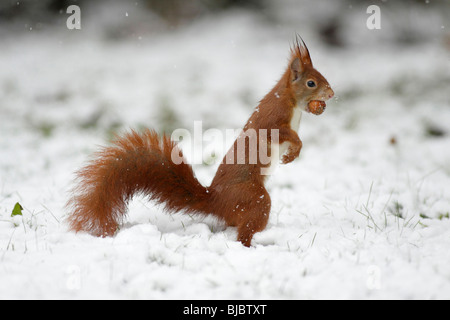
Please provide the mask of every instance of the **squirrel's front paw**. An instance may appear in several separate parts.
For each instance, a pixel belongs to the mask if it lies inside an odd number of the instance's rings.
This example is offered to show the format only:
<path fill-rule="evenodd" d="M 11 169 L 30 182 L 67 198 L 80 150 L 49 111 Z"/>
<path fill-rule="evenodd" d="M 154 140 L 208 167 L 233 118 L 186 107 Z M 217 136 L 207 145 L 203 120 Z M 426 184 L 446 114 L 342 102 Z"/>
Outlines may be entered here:
<path fill-rule="evenodd" d="M 293 152 L 290 149 L 289 152 L 282 156 L 281 163 L 283 164 L 287 164 L 293 161 L 299 156 L 300 150 L 299 148 L 297 152 L 297 150 Z"/>
<path fill-rule="evenodd" d="M 290 146 L 287 152 L 287 153 L 282 156 L 281 161 L 282 164 L 286 164 L 291 162 L 295 160 L 299 155 L 302 147 L 302 143 L 300 140 L 295 144 Z"/>
<path fill-rule="evenodd" d="M 281 161 L 282 164 L 287 164 L 293 161 L 296 157 L 291 154 L 285 154 L 287 155 L 283 155 Z"/>

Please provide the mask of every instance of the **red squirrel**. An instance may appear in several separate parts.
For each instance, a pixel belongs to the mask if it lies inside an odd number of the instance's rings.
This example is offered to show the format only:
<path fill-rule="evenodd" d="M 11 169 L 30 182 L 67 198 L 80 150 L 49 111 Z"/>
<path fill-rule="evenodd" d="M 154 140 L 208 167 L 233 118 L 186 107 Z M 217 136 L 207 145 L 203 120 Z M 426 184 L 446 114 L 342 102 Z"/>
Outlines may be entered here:
<path fill-rule="evenodd" d="M 264 169 L 268 169 L 279 162 L 286 164 L 291 162 L 298 157 L 303 144 L 297 133 L 302 111 L 318 114 L 322 113 L 325 107 L 325 101 L 333 97 L 334 93 L 327 81 L 313 66 L 308 49 L 303 41 L 298 38 L 291 50 L 289 64 L 281 78 L 275 86 L 260 102 L 220 165 L 210 186 L 206 188 L 197 180 L 191 166 L 184 160 L 176 163 L 171 159 L 174 153 L 182 158 L 182 152 L 174 141 L 165 135 L 160 136 L 151 129 L 139 134 L 133 131 L 115 140 L 112 145 L 101 149 L 90 162 L 77 173 L 78 184 L 73 191 L 73 196 L 66 205 L 70 210 L 68 217 L 69 227 L 75 231 L 86 231 L 98 236 L 109 236 L 114 235 L 127 212 L 128 201 L 136 194 L 142 194 L 164 206 L 165 211 L 195 214 L 212 215 L 224 221 L 227 226 L 237 227 L 237 240 L 249 248 L 254 234 L 263 230 L 267 224 L 271 208 L 271 200 L 265 186 L 268 174 L 262 174 Z M 251 152 L 258 152 L 262 146 L 265 142 L 270 161 L 263 162 L 259 159 L 250 162 Z M 244 133 L 254 130 L 258 135 L 256 150 L 251 150 L 250 143 Z M 245 146 L 244 159 L 239 159 L 236 150 L 239 144 Z M 259 134 L 265 128 L 267 133 L 265 140 L 261 140 Z M 272 138 L 274 131 L 277 135 L 278 141 Z"/>

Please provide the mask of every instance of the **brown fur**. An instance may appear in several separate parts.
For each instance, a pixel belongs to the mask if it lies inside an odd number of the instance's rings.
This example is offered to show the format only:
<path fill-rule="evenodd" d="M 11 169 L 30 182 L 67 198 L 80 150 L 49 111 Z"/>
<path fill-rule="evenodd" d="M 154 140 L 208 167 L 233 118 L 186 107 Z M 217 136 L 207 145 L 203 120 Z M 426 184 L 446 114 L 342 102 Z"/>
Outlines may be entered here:
<path fill-rule="evenodd" d="M 78 172 L 78 185 L 74 190 L 74 197 L 67 203 L 71 211 L 68 220 L 71 229 L 77 231 L 85 230 L 99 236 L 113 235 L 126 214 L 127 204 L 133 195 L 141 193 L 153 200 L 164 205 L 166 210 L 170 212 L 182 211 L 192 213 L 211 214 L 224 221 L 229 226 L 236 226 L 238 230 L 238 240 L 246 246 L 250 246 L 253 235 L 266 227 L 271 207 L 270 197 L 264 185 L 266 176 L 261 175 L 261 169 L 270 166 L 259 159 L 254 163 L 249 161 L 250 146 L 246 133 L 250 129 L 268 129 L 268 152 L 270 153 L 271 129 L 277 129 L 279 133 L 279 143 L 288 142 L 290 147 L 282 159 L 282 163 L 289 163 L 299 156 L 302 143 L 297 133 L 290 126 L 295 107 L 299 106 L 305 110 L 309 100 L 326 100 L 334 94 L 325 78 L 313 68 L 308 49 L 298 41 L 291 53 L 289 66 L 273 89 L 263 98 L 245 126 L 243 132 L 237 139 L 219 167 L 210 187 L 203 187 L 195 177 L 192 168 L 185 161 L 178 165 L 173 163 L 171 159 L 172 152 L 182 152 L 167 136 L 160 137 L 153 131 L 148 130 L 141 134 L 132 131 L 98 153 L 90 163 Z M 246 147 L 245 160 L 243 164 L 238 164 L 236 151 L 239 143 L 244 143 Z M 308 88 L 305 84 L 310 79 L 318 85 L 314 88 Z M 233 164 L 226 163 L 225 159 L 235 159 Z M 258 142 L 257 149 L 261 148 Z"/>
<path fill-rule="evenodd" d="M 200 212 L 205 210 L 207 195 L 207 189 L 200 184 L 194 176 L 191 166 L 183 162 L 177 166 L 171 160 L 171 154 L 173 149 L 180 151 L 174 142 L 166 137 L 160 138 L 154 131 L 148 130 L 141 134 L 132 132 L 114 142 L 113 146 L 105 148 L 96 154 L 95 158 L 88 165 L 78 172 L 79 183 L 74 192 L 74 196 L 67 205 L 73 209 L 68 219 L 71 228 L 76 231 L 85 230 L 99 236 L 113 235 L 126 212 L 127 203 L 134 194 L 140 193 L 148 196 L 152 200 L 165 205 L 165 210 L 174 211 Z"/>

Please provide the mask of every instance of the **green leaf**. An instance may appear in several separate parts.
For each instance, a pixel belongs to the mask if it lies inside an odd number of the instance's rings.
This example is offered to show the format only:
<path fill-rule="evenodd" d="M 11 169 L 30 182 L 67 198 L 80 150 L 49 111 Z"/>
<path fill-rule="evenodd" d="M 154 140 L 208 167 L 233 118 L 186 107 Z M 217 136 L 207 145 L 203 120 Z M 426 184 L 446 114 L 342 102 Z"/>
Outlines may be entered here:
<path fill-rule="evenodd" d="M 18 215 L 22 216 L 22 213 L 23 207 L 17 202 L 15 205 L 13 210 L 12 211 L 11 217 L 17 216 Z"/>
<path fill-rule="evenodd" d="M 443 220 L 445 218 L 449 219 L 450 217 L 449 212 L 445 213 L 447 214 L 440 213 L 438 217 L 439 220 Z"/>

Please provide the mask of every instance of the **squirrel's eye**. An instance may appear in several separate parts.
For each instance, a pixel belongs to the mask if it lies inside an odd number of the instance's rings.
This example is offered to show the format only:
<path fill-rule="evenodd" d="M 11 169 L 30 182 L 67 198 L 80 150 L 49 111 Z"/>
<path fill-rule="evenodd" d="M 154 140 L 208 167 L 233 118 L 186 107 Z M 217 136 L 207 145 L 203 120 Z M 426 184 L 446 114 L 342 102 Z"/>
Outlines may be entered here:
<path fill-rule="evenodd" d="M 310 80 L 308 81 L 307 82 L 307 86 L 311 88 L 315 87 L 316 85 L 314 81 Z"/>

